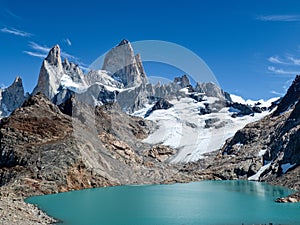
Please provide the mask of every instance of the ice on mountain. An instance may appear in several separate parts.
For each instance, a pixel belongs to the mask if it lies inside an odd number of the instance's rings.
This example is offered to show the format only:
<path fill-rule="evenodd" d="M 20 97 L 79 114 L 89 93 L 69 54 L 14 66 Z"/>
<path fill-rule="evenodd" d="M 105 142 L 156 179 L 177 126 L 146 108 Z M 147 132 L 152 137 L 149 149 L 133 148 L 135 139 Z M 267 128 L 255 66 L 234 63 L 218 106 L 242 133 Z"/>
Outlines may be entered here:
<path fill-rule="evenodd" d="M 67 75 L 63 75 L 60 81 L 60 86 L 63 88 L 68 89 L 76 93 L 82 93 L 86 91 L 87 89 L 87 87 L 79 84 L 80 83 L 76 83 Z"/>
<path fill-rule="evenodd" d="M 257 173 L 249 177 L 248 176 L 248 180 L 255 181 L 259 181 L 259 179 L 262 173 L 269 168 L 272 162 L 269 162 L 269 163 L 263 166 L 259 169 Z"/>
<path fill-rule="evenodd" d="M 256 101 L 248 99 L 249 100 L 246 100 L 239 96 L 232 94 L 230 94 L 230 96 L 233 102 L 239 103 L 241 104 L 253 106 L 258 105 L 260 107 L 265 107 L 267 108 L 271 106 L 273 101 L 274 102 L 276 101 L 280 98 L 278 97 L 272 98 L 266 101 L 262 99 Z"/>
<path fill-rule="evenodd" d="M 212 104 L 218 99 L 214 97 L 208 97 L 206 102 L 196 102 L 190 98 L 186 97 L 179 100 L 176 99 L 169 102 L 174 105 L 173 107 L 165 110 L 158 110 L 151 113 L 147 119 L 158 122 L 159 128 L 143 141 L 150 144 L 155 144 L 162 143 L 171 147 L 178 149 L 178 154 L 173 157 L 171 161 L 175 163 L 180 162 L 196 161 L 201 158 L 203 154 L 220 149 L 227 139 L 235 134 L 237 130 L 243 128 L 246 124 L 258 120 L 269 113 L 265 112 L 251 116 L 247 116 L 236 118 L 231 117 L 232 114 L 227 107 L 217 112 L 204 115 L 199 115 L 199 107 L 203 107 L 204 103 Z M 205 130 L 205 121 L 212 118 L 216 118 L 219 122 L 212 127 Z M 143 109 L 134 113 L 134 115 L 144 115 L 148 111 Z M 188 126 L 189 122 L 195 124 L 195 127 Z M 222 122 L 222 127 L 217 125 Z"/>
<path fill-rule="evenodd" d="M 292 164 L 288 163 L 284 164 L 282 164 L 281 167 L 283 175 L 284 174 L 290 169 L 296 165 L 296 163 Z"/>

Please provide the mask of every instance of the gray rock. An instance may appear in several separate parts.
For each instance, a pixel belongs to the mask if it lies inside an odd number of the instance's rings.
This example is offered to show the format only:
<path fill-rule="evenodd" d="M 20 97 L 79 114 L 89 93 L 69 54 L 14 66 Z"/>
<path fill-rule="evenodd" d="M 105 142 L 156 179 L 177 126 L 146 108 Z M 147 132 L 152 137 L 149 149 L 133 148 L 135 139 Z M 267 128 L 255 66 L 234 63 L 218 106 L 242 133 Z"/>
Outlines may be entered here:
<path fill-rule="evenodd" d="M 184 88 L 190 86 L 190 82 L 188 76 L 186 75 L 181 76 L 183 77 L 177 77 L 174 79 L 174 83 L 178 85 L 182 88 Z"/>
<path fill-rule="evenodd" d="M 37 85 L 34 89 L 33 93 L 31 94 L 35 95 L 39 92 L 45 94 L 51 101 L 57 93 L 57 91 L 60 85 L 60 81 L 64 73 L 60 54 L 60 47 L 56 44 L 50 51 L 48 55 L 44 61 L 41 67 Z"/>
<path fill-rule="evenodd" d="M 300 99 L 300 75 L 297 75 L 291 86 L 289 88 L 286 94 L 280 101 L 277 108 L 274 112 L 273 115 L 276 116 L 281 115 L 279 114 L 283 113 L 296 104 Z"/>
<path fill-rule="evenodd" d="M 147 117 L 153 112 L 156 110 L 162 109 L 166 109 L 165 110 L 170 108 L 174 106 L 174 105 L 170 103 L 166 100 L 162 98 L 161 99 L 157 101 L 153 107 L 149 110 L 148 111 L 145 115 L 145 117 Z"/>
<path fill-rule="evenodd" d="M 299 118 L 300 104 L 298 103 L 288 104 L 291 110 L 286 110 L 286 105 L 279 107 L 285 110 L 278 115 L 274 113 L 265 117 L 259 121 L 246 125 L 243 129 L 239 130 L 232 138 L 227 140 L 220 153 L 223 153 L 210 162 L 209 170 L 222 176 L 225 179 L 246 179 L 254 174 L 264 165 L 271 162 L 270 166 L 259 176 L 259 181 L 266 181 L 273 184 L 281 185 L 300 190 L 299 174 L 300 168 L 300 122 Z M 297 76 L 290 89 L 293 93 L 298 93 L 300 86 L 294 84 L 300 79 Z M 298 98 L 292 95 L 290 90 L 282 99 L 287 99 Z"/>
<path fill-rule="evenodd" d="M 221 100 L 225 100 L 225 92 L 219 87 L 215 84 L 211 82 L 205 83 L 199 83 L 197 82 L 195 89 L 196 92 L 203 93 L 208 97 L 216 97 L 220 99 Z"/>
<path fill-rule="evenodd" d="M 2 90 L 0 90 L 0 118 L 8 116 L 17 108 L 21 106 L 25 100 L 26 99 L 23 86 L 22 79 L 19 77 L 17 77 L 11 86 Z"/>
<path fill-rule="evenodd" d="M 135 55 L 132 47 L 129 41 L 123 40 L 121 43 L 108 52 L 105 57 L 104 62 L 102 69 L 108 71 L 112 74 L 113 78 L 123 83 L 125 87 L 134 87 L 143 84 L 147 83 L 147 78 L 139 55 Z"/>
<path fill-rule="evenodd" d="M 206 119 L 205 122 L 205 127 L 203 128 L 209 128 L 213 127 L 214 124 L 220 121 L 220 119 L 218 118 L 208 118 L 210 119 Z"/>

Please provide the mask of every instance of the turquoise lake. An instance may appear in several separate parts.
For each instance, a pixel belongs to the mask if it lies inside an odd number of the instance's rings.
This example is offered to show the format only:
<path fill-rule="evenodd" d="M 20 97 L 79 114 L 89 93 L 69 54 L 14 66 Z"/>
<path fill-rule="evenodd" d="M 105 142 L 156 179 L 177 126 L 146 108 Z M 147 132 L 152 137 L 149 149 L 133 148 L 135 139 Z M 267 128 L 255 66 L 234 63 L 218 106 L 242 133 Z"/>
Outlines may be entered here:
<path fill-rule="evenodd" d="M 51 195 L 31 197 L 26 200 L 27 203 L 37 204 L 39 208 L 68 225 L 202 225 L 231 225 L 271 223 L 275 224 L 292 225 L 300 225 L 300 203 L 274 203 L 275 198 L 286 196 L 294 191 L 288 189 L 257 182 L 241 181 L 205 181 L 200 182 L 182 184 L 162 185 L 124 186 L 100 188 L 83 190 Z"/>

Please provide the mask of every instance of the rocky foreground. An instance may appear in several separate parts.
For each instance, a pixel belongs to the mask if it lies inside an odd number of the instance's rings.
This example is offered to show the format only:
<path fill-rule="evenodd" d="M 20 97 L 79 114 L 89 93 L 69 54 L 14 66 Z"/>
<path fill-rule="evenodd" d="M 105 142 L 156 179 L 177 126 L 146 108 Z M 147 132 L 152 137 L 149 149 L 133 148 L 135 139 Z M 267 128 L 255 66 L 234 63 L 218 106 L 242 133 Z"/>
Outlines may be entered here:
<path fill-rule="evenodd" d="M 30 204 L 25 203 L 23 198 L 15 194 L 8 190 L 4 190 L 1 187 L 0 200 L 0 225 L 8 225 L 15 224 L 22 225 L 45 224 L 51 224 L 57 221 L 47 215 L 36 207 Z"/>

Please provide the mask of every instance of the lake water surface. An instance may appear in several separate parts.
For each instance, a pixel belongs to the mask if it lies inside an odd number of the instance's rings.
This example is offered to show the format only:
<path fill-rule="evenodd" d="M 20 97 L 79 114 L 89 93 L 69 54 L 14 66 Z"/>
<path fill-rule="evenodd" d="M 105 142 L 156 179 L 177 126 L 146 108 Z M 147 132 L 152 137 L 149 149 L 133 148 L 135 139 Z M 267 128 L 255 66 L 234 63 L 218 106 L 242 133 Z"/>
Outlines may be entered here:
<path fill-rule="evenodd" d="M 274 203 L 276 198 L 285 196 L 293 192 L 289 189 L 273 186 L 263 183 L 244 181 L 205 181 L 185 184 L 161 185 L 123 186 L 92 189 L 43 196 L 29 197 L 26 202 L 35 204 L 50 215 L 63 221 L 63 224 L 76 225 L 203 225 L 232 225 L 269 223 L 278 224 L 300 225 L 300 203 Z"/>

